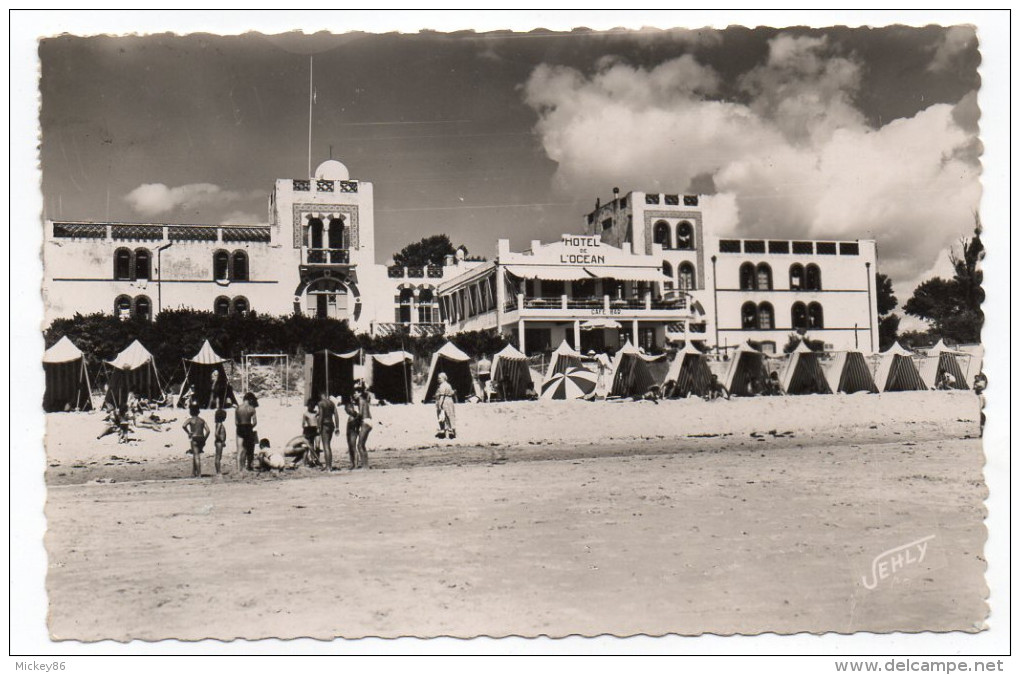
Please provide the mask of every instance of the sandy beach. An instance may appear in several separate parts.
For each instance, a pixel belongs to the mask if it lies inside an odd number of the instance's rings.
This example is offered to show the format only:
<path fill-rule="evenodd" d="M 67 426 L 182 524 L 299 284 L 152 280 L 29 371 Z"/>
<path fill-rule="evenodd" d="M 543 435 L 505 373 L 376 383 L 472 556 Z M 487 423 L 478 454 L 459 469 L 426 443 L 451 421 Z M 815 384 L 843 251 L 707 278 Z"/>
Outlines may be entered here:
<path fill-rule="evenodd" d="M 458 440 L 437 442 L 431 405 L 377 407 L 371 470 L 324 475 L 311 469 L 259 476 L 190 479 L 178 422 L 170 432 L 141 431 L 137 444 L 94 439 L 98 415 L 49 415 L 47 451 L 50 629 L 54 639 L 154 639 L 446 635 L 822 632 L 980 630 L 986 615 L 983 454 L 977 426 L 978 398 L 968 391 L 650 403 L 530 403 L 460 406 Z M 259 429 L 275 442 L 295 436 L 301 408 L 263 401 Z M 876 556 L 922 539 L 926 551 L 869 587 Z"/>

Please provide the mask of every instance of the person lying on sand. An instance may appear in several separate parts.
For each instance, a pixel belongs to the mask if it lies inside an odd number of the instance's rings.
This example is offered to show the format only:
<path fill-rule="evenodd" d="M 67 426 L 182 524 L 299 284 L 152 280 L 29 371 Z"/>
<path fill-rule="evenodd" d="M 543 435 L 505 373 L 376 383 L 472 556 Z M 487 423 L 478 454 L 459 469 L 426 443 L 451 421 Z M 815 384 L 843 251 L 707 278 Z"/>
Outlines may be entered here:
<path fill-rule="evenodd" d="M 712 374 L 707 399 L 710 400 L 714 400 L 722 397 L 723 395 L 728 401 L 730 398 L 730 393 L 725 386 L 720 381 L 716 374 Z"/>
<path fill-rule="evenodd" d="M 123 443 L 127 442 L 130 428 L 126 415 L 126 409 L 121 406 L 112 406 L 109 411 L 105 419 L 107 426 L 96 438 L 100 439 L 107 435 L 118 432 L 119 436 L 118 442 Z"/>
<path fill-rule="evenodd" d="M 280 472 L 286 469 L 292 469 L 296 468 L 297 462 L 293 461 L 288 462 L 287 458 L 284 454 L 277 452 L 273 452 L 270 443 L 268 439 L 263 438 L 259 443 L 259 449 L 255 456 L 253 465 L 257 471 L 266 472 L 273 470 Z"/>

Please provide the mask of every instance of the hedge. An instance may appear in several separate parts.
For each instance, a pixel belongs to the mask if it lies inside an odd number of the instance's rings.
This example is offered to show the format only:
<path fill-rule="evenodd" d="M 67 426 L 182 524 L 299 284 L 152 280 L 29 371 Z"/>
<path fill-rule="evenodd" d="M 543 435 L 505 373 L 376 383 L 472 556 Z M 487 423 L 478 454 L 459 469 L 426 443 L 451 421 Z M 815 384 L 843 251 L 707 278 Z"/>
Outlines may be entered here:
<path fill-rule="evenodd" d="M 257 314 L 220 316 L 210 312 L 186 310 L 165 310 L 152 321 L 140 319 L 121 319 L 111 315 L 99 313 L 55 320 L 43 334 L 47 349 L 64 336 L 69 337 L 91 362 L 110 360 L 137 338 L 154 356 L 159 373 L 180 380 L 180 361 L 196 354 L 206 338 L 220 356 L 239 362 L 246 353 L 280 353 L 296 357 L 326 348 L 338 352 L 347 352 L 360 347 L 371 353 L 404 350 L 426 359 L 449 338 L 441 335 L 413 336 L 406 332 L 377 337 L 354 333 L 345 321 L 294 314 L 280 317 Z M 461 333 L 451 336 L 450 340 L 470 356 L 492 355 L 509 343 L 494 330 Z"/>

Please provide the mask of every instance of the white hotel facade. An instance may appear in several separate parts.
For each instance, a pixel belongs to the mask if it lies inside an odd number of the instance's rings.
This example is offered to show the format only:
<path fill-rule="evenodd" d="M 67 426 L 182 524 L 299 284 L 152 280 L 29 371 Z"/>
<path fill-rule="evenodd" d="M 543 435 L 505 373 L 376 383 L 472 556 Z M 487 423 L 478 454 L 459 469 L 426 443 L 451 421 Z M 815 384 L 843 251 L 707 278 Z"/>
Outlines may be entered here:
<path fill-rule="evenodd" d="M 295 313 L 346 320 L 355 331 L 382 334 L 404 329 L 414 334 L 494 329 L 514 337 L 529 354 L 553 349 L 564 339 L 579 349 L 615 349 L 628 339 L 652 351 L 663 349 L 671 342 L 697 340 L 709 346 L 732 347 L 748 339 L 763 343 L 765 349 L 781 350 L 791 332 L 804 332 L 833 349 L 855 347 L 868 351 L 878 348 L 874 241 L 817 241 L 719 238 L 711 211 L 699 206 L 699 196 L 632 192 L 595 207 L 578 229 L 549 244 L 533 240 L 528 251 L 512 252 L 508 240 L 499 240 L 493 260 L 477 263 L 450 256 L 441 264 L 409 269 L 376 262 L 373 185 L 350 177 L 344 164 L 329 159 L 307 179 L 277 179 L 268 201 L 268 225 L 196 225 L 83 221 L 46 221 L 43 288 L 47 324 L 56 318 L 98 312 L 151 319 L 166 309 L 188 308 L 225 314 L 255 312 L 273 315 Z"/>

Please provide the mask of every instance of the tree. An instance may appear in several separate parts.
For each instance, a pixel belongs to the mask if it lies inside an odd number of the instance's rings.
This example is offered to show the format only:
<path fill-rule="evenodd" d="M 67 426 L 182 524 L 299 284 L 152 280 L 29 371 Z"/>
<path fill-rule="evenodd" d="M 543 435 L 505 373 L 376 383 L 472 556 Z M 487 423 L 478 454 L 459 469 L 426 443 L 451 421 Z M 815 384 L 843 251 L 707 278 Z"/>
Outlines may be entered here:
<path fill-rule="evenodd" d="M 875 280 L 877 307 L 879 318 L 879 344 L 880 352 L 888 349 L 897 339 L 900 316 L 892 312 L 898 304 L 898 300 L 894 294 L 891 280 L 886 274 L 876 273 Z"/>
<path fill-rule="evenodd" d="M 783 348 L 783 353 L 788 354 L 792 353 L 797 348 L 799 344 L 803 342 L 807 347 L 813 351 L 824 351 L 824 340 L 817 340 L 809 338 L 806 333 L 802 334 L 797 332 L 789 333 L 787 342 Z"/>
<path fill-rule="evenodd" d="M 446 234 L 441 234 L 423 238 L 418 242 L 409 244 L 393 255 L 394 264 L 399 266 L 414 267 L 422 267 L 430 265 L 441 265 L 446 255 L 455 255 L 456 249 Z M 466 255 L 468 249 L 463 247 Z"/>
<path fill-rule="evenodd" d="M 979 342 L 983 318 L 981 307 L 985 294 L 982 286 L 983 278 L 980 263 L 984 256 L 984 248 L 980 238 L 981 228 L 980 221 L 976 219 L 975 235 L 969 240 L 961 240 L 961 253 L 951 252 L 949 256 L 955 271 L 953 278 L 948 280 L 937 277 L 925 281 L 916 288 L 913 295 L 903 307 L 906 312 L 928 322 L 933 332 L 941 338 L 961 343 Z"/>

